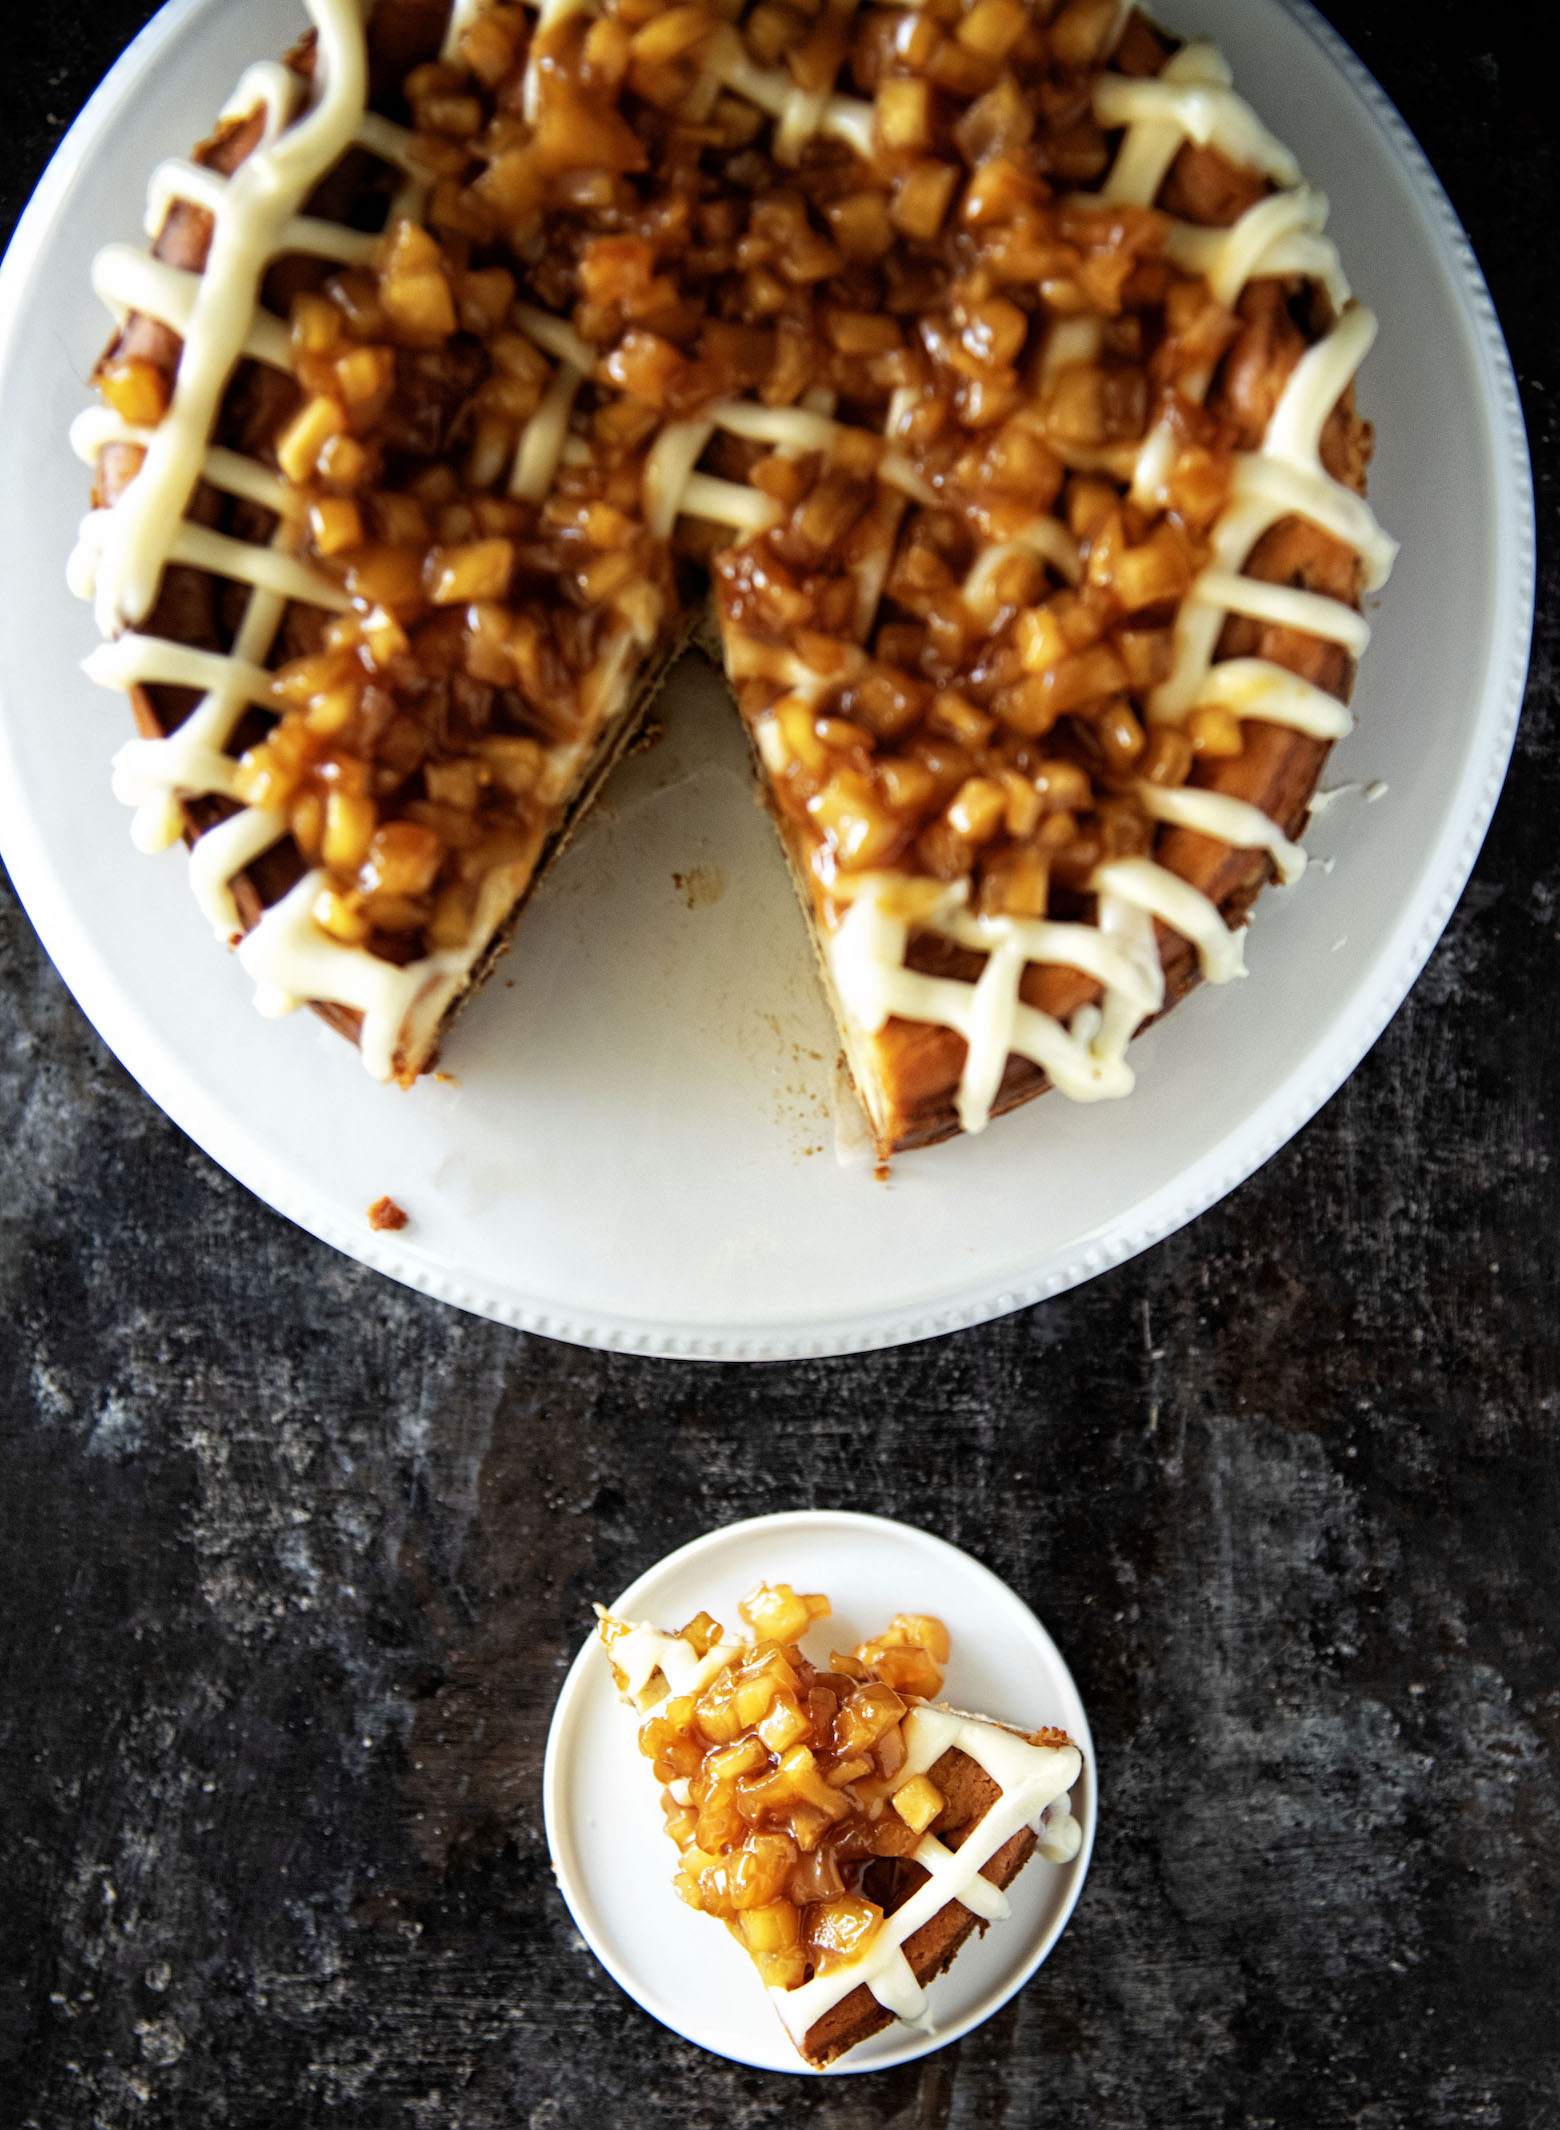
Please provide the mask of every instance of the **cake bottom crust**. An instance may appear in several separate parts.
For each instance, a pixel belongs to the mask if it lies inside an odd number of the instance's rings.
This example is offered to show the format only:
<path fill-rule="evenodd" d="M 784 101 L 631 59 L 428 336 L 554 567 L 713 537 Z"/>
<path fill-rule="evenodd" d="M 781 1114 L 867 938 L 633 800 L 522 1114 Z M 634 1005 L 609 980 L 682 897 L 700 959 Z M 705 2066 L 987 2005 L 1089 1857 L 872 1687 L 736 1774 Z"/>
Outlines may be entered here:
<path fill-rule="evenodd" d="M 993 1779 L 969 1756 L 953 1747 L 932 1766 L 929 1777 L 946 1799 L 944 1810 L 930 1831 L 948 1848 L 955 1851 L 1002 1794 Z M 849 2050 L 894 2023 L 894 2017 L 862 1983 L 810 2027 L 801 2046 L 805 2059 L 817 2069 L 826 2068 Z M 946 1970 L 974 1931 L 984 1932 L 987 1923 L 957 1901 L 950 1901 L 904 1941 L 903 1952 L 918 1983 L 923 1987 Z M 982 1876 L 1001 1890 L 1007 1887 L 1033 1854 L 1038 1837 L 1026 1826 L 1001 1846 L 982 1868 Z M 925 1879 L 917 1866 L 902 1867 L 910 1881 Z M 916 1888 L 913 1882 L 903 1888 L 906 1899 Z"/>

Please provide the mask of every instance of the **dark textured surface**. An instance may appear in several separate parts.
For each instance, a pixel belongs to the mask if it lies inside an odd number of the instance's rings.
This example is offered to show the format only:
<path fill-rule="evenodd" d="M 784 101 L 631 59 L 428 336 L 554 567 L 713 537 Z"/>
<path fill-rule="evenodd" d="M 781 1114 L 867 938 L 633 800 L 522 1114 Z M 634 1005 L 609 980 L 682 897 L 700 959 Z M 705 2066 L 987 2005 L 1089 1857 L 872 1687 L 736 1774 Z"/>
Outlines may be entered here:
<path fill-rule="evenodd" d="M 251 1200 L 164 1121 L 87 1029 L 7 895 L 0 919 L 6 1184 L 0 1203 L 4 1683 L 0 1699 L 0 2127 L 311 2126 L 558 2130 L 574 2122 L 742 2130 L 978 2125 L 1503 2127 L 1560 2121 L 1552 2006 L 1560 1955 L 1560 1717 L 1554 1553 L 1560 1501 L 1554 977 L 1559 926 L 1552 563 L 1515 773 L 1472 885 L 1426 975 L 1371 1057 L 1299 1139 L 1227 1202 L 1142 1259 L 1025 1316 L 926 1346 L 849 1362 L 718 1370 L 599 1357 L 467 1319 L 345 1262 Z M 584 1629 L 586 1604 L 711 1523 L 811 1502 L 901 1513 L 967 1545 L 1041 1607 L 1091 1705 L 1108 1813 L 1083 1905 L 1044 1974 L 986 2030 L 908 2070 L 811 2086 L 736 2069 L 676 2041 L 635 2010 L 582 1949 L 550 1881 L 540 1825 L 540 1755 L 560 1670 Z M 1502 13 L 1426 0 L 1409 35 L 1357 0 L 1329 11 L 1406 113 L 1470 227 L 1503 314 L 1527 402 L 1546 529 L 1554 523 L 1554 159 L 1548 70 Z M 71 114 L 146 11 L 132 0 L 48 12 L 0 77 L 9 222 Z"/>

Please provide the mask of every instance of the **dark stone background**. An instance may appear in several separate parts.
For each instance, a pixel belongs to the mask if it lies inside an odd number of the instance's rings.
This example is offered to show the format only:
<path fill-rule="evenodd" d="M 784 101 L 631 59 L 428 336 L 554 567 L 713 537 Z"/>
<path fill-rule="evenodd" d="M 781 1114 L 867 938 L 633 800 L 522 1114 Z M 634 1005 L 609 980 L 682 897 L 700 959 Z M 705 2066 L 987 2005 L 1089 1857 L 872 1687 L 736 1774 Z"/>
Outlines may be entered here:
<path fill-rule="evenodd" d="M 469 1319 L 355 1267 L 270 1213 L 197 1153 L 130 1082 L 66 996 L 8 895 L 0 912 L 6 1177 L 0 1200 L 4 1678 L 0 1701 L 0 2125 L 554 2130 L 589 2121 L 670 2130 L 1008 2125 L 1526 2126 L 1560 2121 L 1554 2040 L 1560 1807 L 1554 1537 L 1560 1505 L 1554 1136 L 1557 898 L 1553 560 L 1511 786 L 1468 894 L 1410 1001 L 1350 1082 L 1288 1150 L 1192 1228 L 1078 1292 L 986 1328 L 882 1356 L 786 1366 L 710 1368 L 584 1353 Z M 539 1761 L 560 1669 L 586 1628 L 586 1604 L 710 1524 L 812 1502 L 900 1513 L 965 1544 L 1041 1606 L 1091 1706 L 1108 1811 L 1082 1907 L 1042 1977 L 983 2032 L 904 2071 L 815 2085 L 741 2070 L 680 2043 L 638 2012 L 583 1950 L 548 1876 Z M 1536 451 L 1544 524 L 1554 523 L 1554 80 L 1520 12 L 1426 0 L 1411 16 L 1338 0 L 1327 10 L 1405 112 L 1470 227 L 1510 335 Z M 141 0 L 17 13 L 0 87 L 7 227 L 77 106 L 148 11 Z"/>

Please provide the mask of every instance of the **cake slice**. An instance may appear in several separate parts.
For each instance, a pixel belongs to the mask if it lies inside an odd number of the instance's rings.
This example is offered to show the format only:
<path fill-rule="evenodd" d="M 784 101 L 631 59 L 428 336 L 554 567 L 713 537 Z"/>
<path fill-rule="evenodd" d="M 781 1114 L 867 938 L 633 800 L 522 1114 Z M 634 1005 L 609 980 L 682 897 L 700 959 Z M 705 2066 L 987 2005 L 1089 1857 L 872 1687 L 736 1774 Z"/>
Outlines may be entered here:
<path fill-rule="evenodd" d="M 829 1610 L 827 1599 L 761 1583 L 739 1606 L 748 1633 L 733 1640 L 704 1612 L 675 1635 L 599 1611 L 599 1634 L 621 1697 L 644 1718 L 638 1741 L 661 1783 L 668 1832 L 681 1854 L 674 1885 L 687 1904 L 725 1923 L 752 1958 L 783 2026 L 805 2060 L 820 2070 L 896 2018 L 932 2028 L 925 1987 L 950 1964 L 971 1933 L 1010 1914 L 1004 1890 L 1035 1852 L 1057 1864 L 1076 1856 L 1082 1836 L 1066 1795 L 1082 1772 L 1079 1751 L 1060 1729 L 1024 1732 L 935 1703 L 948 1653 L 947 1630 L 930 1616 L 898 1615 L 886 1633 L 817 1669 L 797 1645 Z"/>
<path fill-rule="evenodd" d="M 268 1015 L 309 1002 L 357 1042 L 374 1075 L 408 1082 L 432 1064 L 442 1026 L 502 943 L 526 897 L 626 744 L 686 627 L 667 542 L 645 525 L 639 465 L 645 423 L 594 426 L 590 360 L 565 321 L 520 303 L 515 263 L 475 262 L 470 244 L 429 229 L 439 156 L 379 106 L 406 114 L 405 85 L 438 61 L 449 10 L 422 0 L 379 0 L 365 32 L 356 0 L 315 0 L 316 32 L 288 60 L 246 74 L 219 130 L 188 163 L 163 166 L 151 181 L 152 257 L 111 245 L 95 263 L 97 289 L 125 318 L 96 371 L 104 403 L 77 422 L 74 441 L 95 466 L 94 501 L 72 567 L 108 638 L 87 671 L 130 694 L 140 735 L 119 753 L 115 780 L 143 848 L 190 842 L 192 887 L 218 935 L 234 943 Z"/>
<path fill-rule="evenodd" d="M 1089 1102 L 1130 1090 L 1129 1038 L 1195 983 L 1243 975 L 1243 922 L 1266 879 L 1296 880 L 1306 861 L 1296 842 L 1367 637 L 1360 596 L 1383 581 L 1395 550 L 1362 501 L 1371 434 L 1354 407 L 1352 377 L 1375 335 L 1322 231 L 1327 206 L 1231 87 L 1228 68 L 1205 43 L 1177 48 L 1139 16 L 1092 44 L 1074 6 L 1043 36 L 1011 28 L 998 81 L 964 101 L 946 88 L 962 28 L 923 14 L 878 67 L 874 178 L 889 181 L 896 248 L 868 265 L 852 257 L 855 303 L 825 308 L 802 405 L 715 410 L 717 464 L 770 497 L 775 520 L 720 554 L 716 576 L 724 650 L 880 1155 L 973 1129 L 1049 1084 Z M 838 228 L 870 227 L 871 191 L 839 201 L 834 170 L 818 180 Z"/>

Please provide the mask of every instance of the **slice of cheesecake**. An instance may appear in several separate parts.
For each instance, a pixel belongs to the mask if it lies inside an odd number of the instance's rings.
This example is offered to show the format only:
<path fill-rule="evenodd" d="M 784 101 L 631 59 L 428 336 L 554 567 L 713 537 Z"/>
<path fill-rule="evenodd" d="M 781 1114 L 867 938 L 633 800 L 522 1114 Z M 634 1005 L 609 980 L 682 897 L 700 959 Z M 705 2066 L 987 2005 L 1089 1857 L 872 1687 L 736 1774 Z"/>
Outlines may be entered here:
<path fill-rule="evenodd" d="M 674 1888 L 689 1905 L 723 1922 L 753 1959 L 781 2022 L 804 2059 L 821 2069 L 896 2018 L 931 2028 L 926 1986 L 950 1964 L 971 1933 L 1010 1914 L 1004 1890 L 1035 1852 L 1054 1864 L 1076 1856 L 1082 1836 L 1067 1799 L 1081 1772 L 1081 1754 L 1060 1729 L 1027 1733 L 938 1704 L 949 1638 L 938 1620 L 900 1614 L 885 1634 L 816 1668 L 798 1643 L 828 1611 L 827 1599 L 760 1584 L 740 1605 L 746 1635 L 733 1640 L 705 1613 L 675 1635 L 599 1612 L 599 1634 L 621 1696 L 644 1718 L 638 1741 L 661 1783 L 667 1830 L 680 1853 Z"/>
<path fill-rule="evenodd" d="M 380 0 L 365 31 L 357 0 L 315 0 L 316 33 L 288 61 L 246 74 L 220 129 L 187 164 L 164 165 L 150 185 L 151 257 L 113 245 L 96 262 L 96 286 L 124 320 L 96 372 L 104 403 L 77 422 L 75 442 L 95 466 L 94 502 L 72 568 L 108 639 L 87 670 L 130 693 L 139 731 L 115 763 L 143 848 L 189 841 L 192 887 L 219 936 L 234 943 L 269 1015 L 309 1002 L 357 1042 L 373 1074 L 408 1082 L 432 1063 L 444 1023 L 502 944 L 523 902 L 625 745 L 685 628 L 665 539 L 647 529 L 640 501 L 641 434 L 594 426 L 588 357 L 565 322 L 520 304 L 514 263 L 475 264 L 470 243 L 434 226 L 435 151 L 376 105 L 404 110 L 406 84 L 437 61 L 447 11 L 415 0 Z"/>
<path fill-rule="evenodd" d="M 1352 379 L 1375 334 L 1322 230 L 1327 205 L 1243 101 L 1211 46 L 1172 46 L 1135 15 L 1113 47 L 1059 57 L 1071 10 L 1038 45 L 1016 34 L 998 84 L 957 112 L 942 85 L 948 55 L 924 14 L 879 75 L 877 170 L 892 174 L 893 252 L 851 267 L 857 303 L 824 307 L 799 369 L 800 404 L 714 409 L 713 462 L 769 498 L 774 520 L 723 551 L 715 568 L 724 650 L 880 1155 L 973 1129 L 1048 1085 L 1087 1102 L 1130 1090 L 1129 1038 L 1194 985 L 1243 975 L 1243 924 L 1263 883 L 1301 874 L 1300 832 L 1369 632 L 1359 608 L 1395 553 L 1362 499 L 1372 436 L 1355 409 Z M 865 194 L 833 210 L 848 231 L 871 226 Z"/>

